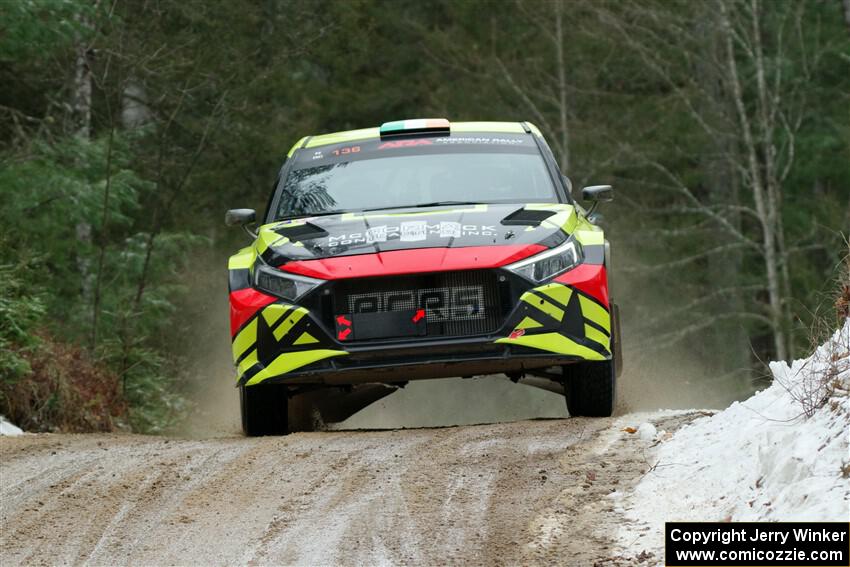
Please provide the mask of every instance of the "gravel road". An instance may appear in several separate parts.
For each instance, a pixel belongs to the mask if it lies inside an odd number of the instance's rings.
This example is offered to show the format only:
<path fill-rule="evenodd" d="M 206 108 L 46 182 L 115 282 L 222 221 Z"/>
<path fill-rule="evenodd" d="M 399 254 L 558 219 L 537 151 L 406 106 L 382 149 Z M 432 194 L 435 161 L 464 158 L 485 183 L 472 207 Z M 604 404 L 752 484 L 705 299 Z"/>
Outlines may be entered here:
<path fill-rule="evenodd" d="M 649 443 L 621 430 L 626 425 L 638 425 L 640 417 L 607 419 L 547 419 L 462 427 L 304 433 L 275 438 L 180 439 L 131 435 L 28 435 L 0 440 L 0 565 L 83 564 L 99 565 L 342 564 L 631 564 L 641 550 L 616 550 L 609 538 L 623 520 L 607 495 L 629 488 L 650 466 L 643 454 Z M 653 417 L 657 425 L 670 431 L 694 416 L 684 413 Z"/>

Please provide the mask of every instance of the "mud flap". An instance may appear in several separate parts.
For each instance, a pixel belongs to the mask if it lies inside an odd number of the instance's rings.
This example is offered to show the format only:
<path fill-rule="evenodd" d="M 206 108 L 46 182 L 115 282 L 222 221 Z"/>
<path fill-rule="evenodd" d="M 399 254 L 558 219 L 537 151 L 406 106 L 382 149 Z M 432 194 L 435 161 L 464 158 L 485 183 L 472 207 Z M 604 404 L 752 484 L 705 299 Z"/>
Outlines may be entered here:
<path fill-rule="evenodd" d="M 612 302 L 611 304 L 612 326 L 612 352 L 615 370 L 615 377 L 619 378 L 622 373 L 623 369 L 622 338 L 620 320 L 620 313 L 618 304 Z"/>

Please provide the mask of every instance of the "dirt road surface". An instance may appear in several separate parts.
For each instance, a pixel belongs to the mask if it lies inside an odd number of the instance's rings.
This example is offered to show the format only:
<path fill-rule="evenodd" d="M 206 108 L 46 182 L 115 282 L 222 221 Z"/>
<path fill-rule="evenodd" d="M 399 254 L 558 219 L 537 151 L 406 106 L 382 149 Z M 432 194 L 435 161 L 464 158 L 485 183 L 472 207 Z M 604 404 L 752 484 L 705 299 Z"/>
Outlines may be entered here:
<path fill-rule="evenodd" d="M 621 430 L 639 419 L 626 417 L 616 419 L 547 419 L 473 426 L 377 431 L 342 431 L 302 433 L 276 438 L 172 439 L 131 435 L 31 435 L 0 439 L 0 558 L 2 566 L 43 564 L 136 565 L 305 564 L 315 565 L 404 564 L 632 564 L 641 550 L 615 549 L 611 532 L 623 521 L 609 494 L 627 489 L 651 466 L 644 454 L 649 442 Z M 653 418 L 658 427 L 671 431 L 694 416 L 686 413 Z"/>

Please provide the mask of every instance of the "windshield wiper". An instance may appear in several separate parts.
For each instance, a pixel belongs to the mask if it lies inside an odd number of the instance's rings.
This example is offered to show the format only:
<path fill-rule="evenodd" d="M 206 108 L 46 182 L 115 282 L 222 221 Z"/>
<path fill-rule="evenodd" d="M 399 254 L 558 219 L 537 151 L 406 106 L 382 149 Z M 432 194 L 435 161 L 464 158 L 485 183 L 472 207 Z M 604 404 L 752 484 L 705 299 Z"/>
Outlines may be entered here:
<path fill-rule="evenodd" d="M 436 202 L 422 203 L 415 205 L 415 207 L 445 206 L 452 205 L 477 205 L 484 204 L 480 202 L 464 201 L 434 201 Z"/>
<path fill-rule="evenodd" d="M 285 216 L 278 219 L 278 221 L 293 220 L 304 218 L 325 216 L 337 214 L 369 212 L 384 210 L 392 210 L 410 208 L 430 207 L 439 206 L 476 205 L 485 204 L 480 202 L 466 201 L 450 201 L 437 201 L 425 203 L 403 205 L 360 209 L 335 210 L 307 213 Z"/>
<path fill-rule="evenodd" d="M 363 209 L 363 212 L 383 210 L 389 210 L 409 208 L 414 208 L 438 206 L 470 205 L 478 205 L 483 203 L 468 201 L 436 201 L 432 202 L 384 207 L 379 207 Z"/>
<path fill-rule="evenodd" d="M 277 221 L 295 220 L 304 218 L 325 216 L 337 214 L 341 214 L 353 212 L 360 212 L 357 210 L 331 210 L 329 211 L 325 211 L 306 213 L 291 215 L 286 216 L 278 218 Z"/>

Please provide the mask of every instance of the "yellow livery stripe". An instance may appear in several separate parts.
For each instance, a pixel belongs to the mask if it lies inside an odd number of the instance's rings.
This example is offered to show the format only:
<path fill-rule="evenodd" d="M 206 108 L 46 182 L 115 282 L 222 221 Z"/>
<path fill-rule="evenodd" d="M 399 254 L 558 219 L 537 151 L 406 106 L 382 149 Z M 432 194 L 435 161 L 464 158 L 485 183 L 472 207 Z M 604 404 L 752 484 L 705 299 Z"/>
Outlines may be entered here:
<path fill-rule="evenodd" d="M 270 328 L 291 306 L 278 304 L 274 304 L 266 307 L 262 312 L 264 319 Z"/>
<path fill-rule="evenodd" d="M 275 246 L 281 246 L 289 242 L 289 239 L 269 230 L 261 230 L 255 243 L 256 253 L 261 256 L 268 248 Z"/>
<path fill-rule="evenodd" d="M 607 310 L 598 304 L 584 296 L 580 295 L 579 297 L 581 309 L 583 316 L 595 323 L 610 333 L 610 316 Z"/>
<path fill-rule="evenodd" d="M 276 340 L 280 341 L 304 315 L 308 314 L 308 310 L 302 307 L 297 307 L 292 313 L 284 322 L 275 329 L 273 333 Z"/>
<path fill-rule="evenodd" d="M 541 292 L 558 302 L 562 305 L 567 306 L 573 291 L 568 287 L 562 284 L 552 283 L 535 289 L 535 291 Z"/>
<path fill-rule="evenodd" d="M 281 354 L 267 366 L 252 377 L 246 383 L 247 386 L 254 385 L 270 378 L 284 374 L 293 370 L 323 359 L 333 357 L 347 355 L 348 353 L 344 351 L 321 349 L 298 352 L 294 352 Z"/>
<path fill-rule="evenodd" d="M 294 341 L 293 345 L 300 345 L 317 343 L 319 341 L 314 336 L 309 333 L 303 332 L 296 341 Z"/>
<path fill-rule="evenodd" d="M 313 136 L 307 143 L 305 147 L 310 148 L 338 143 L 351 142 L 362 140 L 380 138 L 380 130 L 377 126 L 372 128 L 367 128 L 319 135 Z"/>
<path fill-rule="evenodd" d="M 604 235 L 602 231 L 598 230 L 585 230 L 579 229 L 574 232 L 574 236 L 578 242 L 585 246 L 590 245 L 604 245 Z"/>
<path fill-rule="evenodd" d="M 237 370 L 237 378 L 242 376 L 244 373 L 258 362 L 258 357 L 257 350 L 255 349 L 239 363 Z"/>
<path fill-rule="evenodd" d="M 610 350 L 610 341 L 609 336 L 592 326 L 584 324 L 585 337 L 598 343 L 604 347 L 608 350 Z"/>
<path fill-rule="evenodd" d="M 564 316 L 564 311 L 546 300 L 529 292 L 527 292 L 522 295 L 520 299 L 540 310 L 560 322 Z"/>
<path fill-rule="evenodd" d="M 530 317 L 525 317 L 515 328 L 516 330 L 542 327 L 543 325 L 537 321 Z"/>
<path fill-rule="evenodd" d="M 255 344 L 257 336 L 257 319 L 255 318 L 239 332 L 233 340 L 232 349 L 234 360 L 238 359 L 250 347 Z"/>
<path fill-rule="evenodd" d="M 606 357 L 599 353 L 574 341 L 559 333 L 552 332 L 547 333 L 528 335 L 530 334 L 523 335 L 516 338 L 502 338 L 495 341 L 499 343 L 520 345 L 560 354 L 578 356 L 586 360 L 606 360 Z"/>
<path fill-rule="evenodd" d="M 542 138 L 543 136 L 542 132 L 540 130 L 537 126 L 532 123 L 528 122 L 526 122 L 526 123 L 535 135 Z"/>
<path fill-rule="evenodd" d="M 253 264 L 256 257 L 253 248 L 247 247 L 240 250 L 229 258 L 228 265 L 228 270 L 245 269 L 249 269 Z"/>
<path fill-rule="evenodd" d="M 287 154 L 287 158 L 292 157 L 292 156 L 298 148 L 299 149 L 304 142 L 307 138 L 307 136 L 303 137 L 299 140 L 299 141 L 294 144 Z"/>
<path fill-rule="evenodd" d="M 553 228 L 560 228 L 565 232 L 572 233 L 576 225 L 577 221 L 572 209 L 560 212 L 542 221 L 541 224 L 549 226 Z"/>
<path fill-rule="evenodd" d="M 310 148 L 334 144 L 355 142 L 380 138 L 380 128 L 373 127 L 312 136 L 306 143 L 306 148 Z M 451 124 L 451 132 L 458 132 L 524 133 L 524 130 L 519 122 L 456 122 Z M 296 149 L 300 148 L 304 139 L 295 145 L 288 155 L 292 155 Z M 529 124 L 529 128 L 539 136 L 542 136 L 536 126 Z"/>

